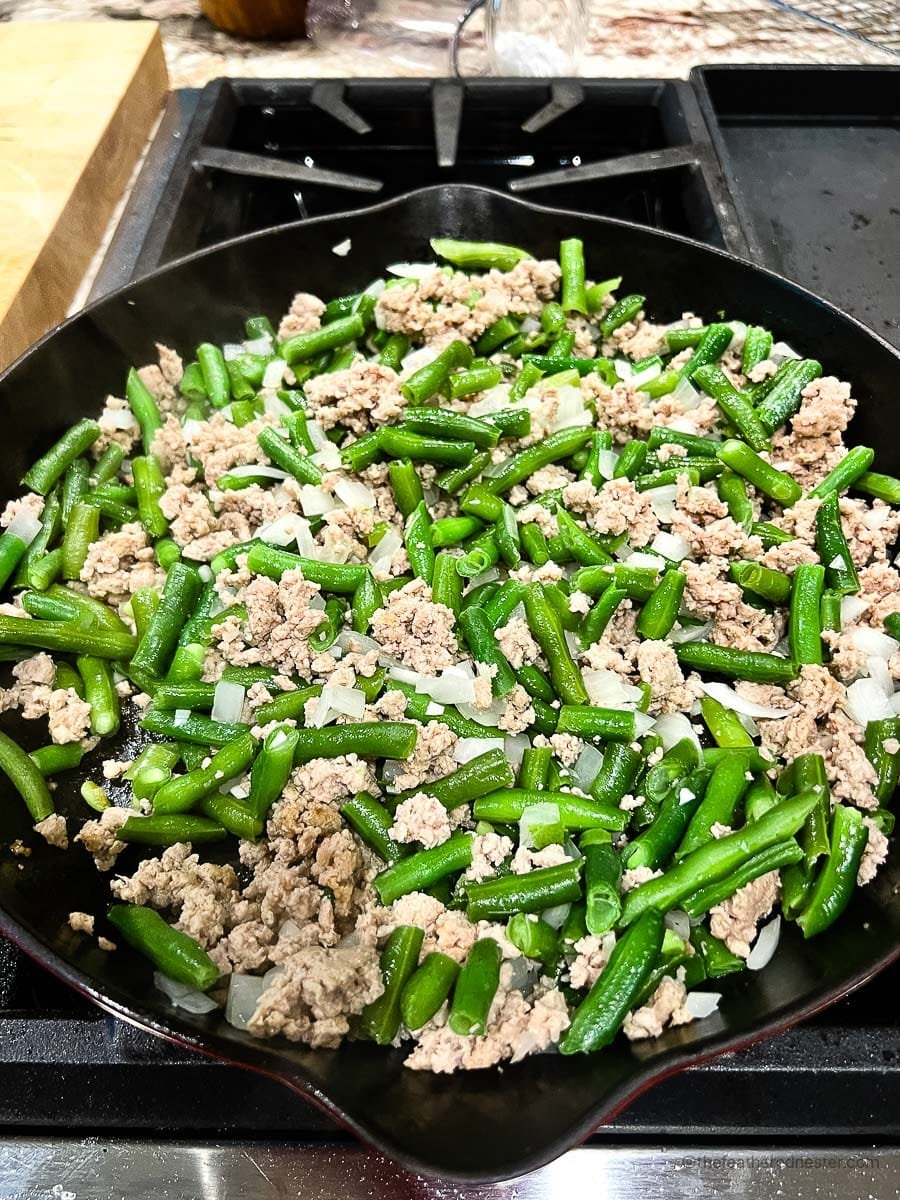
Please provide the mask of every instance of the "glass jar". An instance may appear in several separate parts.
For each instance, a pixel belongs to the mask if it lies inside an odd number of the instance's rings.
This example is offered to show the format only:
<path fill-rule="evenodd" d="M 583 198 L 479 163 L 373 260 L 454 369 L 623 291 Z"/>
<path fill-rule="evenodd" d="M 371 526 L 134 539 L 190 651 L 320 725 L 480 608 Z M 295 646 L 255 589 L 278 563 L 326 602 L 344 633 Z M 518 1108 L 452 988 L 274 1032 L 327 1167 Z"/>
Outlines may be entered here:
<path fill-rule="evenodd" d="M 577 75 L 588 32 L 588 0 L 485 0 L 485 36 L 492 73 L 501 76 L 553 77 Z"/>

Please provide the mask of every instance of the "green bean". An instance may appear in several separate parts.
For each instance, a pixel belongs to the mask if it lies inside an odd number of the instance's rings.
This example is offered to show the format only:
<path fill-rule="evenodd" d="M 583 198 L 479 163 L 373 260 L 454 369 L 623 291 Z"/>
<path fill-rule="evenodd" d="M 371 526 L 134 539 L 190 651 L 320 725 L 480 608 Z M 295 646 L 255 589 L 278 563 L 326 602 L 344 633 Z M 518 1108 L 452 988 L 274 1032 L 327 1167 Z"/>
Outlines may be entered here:
<path fill-rule="evenodd" d="M 467 465 L 447 468 L 435 477 L 435 483 L 438 487 L 452 495 L 457 494 L 467 484 L 477 477 L 491 461 L 491 451 L 483 450 L 473 454 Z"/>
<path fill-rule="evenodd" d="M 706 695 L 700 700 L 701 713 L 712 737 L 718 746 L 729 748 L 749 747 L 753 745 L 753 739 L 744 727 L 734 710 L 727 708 L 711 696 Z"/>
<path fill-rule="evenodd" d="M 820 618 L 822 629 L 840 632 L 842 626 L 841 617 L 841 593 L 832 589 L 824 589 L 820 604 Z"/>
<path fill-rule="evenodd" d="M 359 1018 L 358 1032 L 380 1045 L 389 1045 L 397 1036 L 401 1021 L 401 997 L 405 987 L 416 970 L 424 936 L 423 930 L 416 926 L 405 925 L 395 928 L 389 936 L 382 952 L 380 960 L 384 989 L 379 997 L 366 1006 Z"/>
<path fill-rule="evenodd" d="M 845 805 L 837 805 L 834 810 L 830 852 L 813 885 L 810 899 L 796 920 L 806 939 L 824 931 L 838 918 L 848 905 L 855 889 L 859 865 L 870 833 L 858 810 Z"/>
<path fill-rule="evenodd" d="M 522 407 L 510 407 L 488 414 L 484 414 L 484 421 L 497 430 L 500 438 L 521 438 L 527 436 L 531 429 L 531 415 L 529 409 Z"/>
<path fill-rule="evenodd" d="M 161 538 L 166 534 L 169 524 L 160 507 L 159 501 L 166 488 L 165 482 L 158 462 L 154 456 L 135 457 L 132 461 L 132 468 L 137 496 L 138 509 L 141 521 L 151 538 Z"/>
<path fill-rule="evenodd" d="M 343 628 L 345 615 L 347 610 L 346 602 L 337 597 L 330 597 L 325 603 L 322 621 L 309 639 L 310 645 L 316 654 L 324 653 L 333 646 Z M 366 608 L 370 597 L 360 595 L 360 607 L 359 611 L 361 616 Z M 359 585 L 357 592 L 365 586 L 364 582 Z M 369 576 L 374 585 L 374 579 Z"/>
<path fill-rule="evenodd" d="M 495 668 L 491 680 L 492 691 L 495 696 L 500 697 L 507 695 L 516 684 L 516 677 L 493 635 L 493 627 L 483 609 L 473 605 L 465 609 L 460 613 L 458 621 L 460 630 L 476 662 Z"/>
<path fill-rule="evenodd" d="M 512 570 L 518 567 L 521 561 L 521 541 L 518 523 L 515 511 L 508 505 L 504 505 L 500 517 L 496 523 L 494 531 L 500 556 L 508 568 Z"/>
<path fill-rule="evenodd" d="M 475 242 L 445 238 L 431 238 L 430 242 L 431 248 L 437 256 L 464 270 L 472 271 L 497 269 L 504 272 L 511 271 L 519 261 L 534 257 L 525 250 L 500 243 L 486 242 Z"/>
<path fill-rule="evenodd" d="M 821 364 L 814 360 L 801 359 L 788 363 L 776 376 L 773 385 L 756 408 L 757 415 L 767 433 L 773 433 L 798 411 L 802 402 L 802 392 L 806 386 L 822 374 Z"/>
<path fill-rule="evenodd" d="M 261 821 L 265 819 L 271 806 L 281 795 L 290 777 L 299 739 L 298 730 L 281 727 L 269 731 L 251 767 L 249 794 L 247 800 L 247 807 L 254 817 Z"/>
<path fill-rule="evenodd" d="M 701 958 L 708 978 L 716 979 L 745 969 L 745 960 L 732 953 L 722 941 L 714 936 L 702 926 L 694 926 L 690 934 L 690 941 Z"/>
<path fill-rule="evenodd" d="M 25 541 L 16 535 L 5 531 L 0 536 L 0 588 L 5 585 L 18 567 L 26 552 L 27 548 Z"/>
<path fill-rule="evenodd" d="M 470 834 L 456 834 L 438 846 L 412 854 L 389 866 L 374 878 L 373 885 L 383 905 L 388 905 L 401 896 L 413 891 L 425 890 L 446 876 L 463 870 L 471 864 L 472 854 L 472 840 Z"/>
<path fill-rule="evenodd" d="M 46 589 L 62 572 L 62 547 L 57 548 L 42 555 L 29 564 L 27 570 L 27 581 L 30 587 L 40 590 Z"/>
<path fill-rule="evenodd" d="M 158 791 L 154 798 L 154 814 L 164 814 L 187 812 L 226 782 L 239 776 L 250 764 L 257 750 L 257 742 L 249 732 L 245 732 L 218 750 L 208 765 L 171 780 Z"/>
<path fill-rule="evenodd" d="M 463 556 L 455 559 L 456 570 L 463 578 L 474 579 L 496 564 L 499 560 L 499 548 L 493 530 L 488 530 L 470 540 L 464 548 L 465 552 Z"/>
<path fill-rule="evenodd" d="M 517 783 L 519 790 L 532 792 L 544 790 L 547 786 L 549 769 L 553 751 L 550 747 L 528 747 L 524 752 L 517 779 Z"/>
<path fill-rule="evenodd" d="M 230 379 L 223 353 L 219 347 L 209 343 L 203 343 L 197 349 L 197 357 L 203 378 L 205 391 L 213 408 L 221 408 L 228 404 L 231 397 Z"/>
<path fill-rule="evenodd" d="M 859 591 L 859 580 L 843 530 L 838 496 L 833 491 L 821 501 L 816 513 L 816 545 L 820 560 L 825 564 L 825 577 L 829 588 L 842 594 L 851 594 Z"/>
<path fill-rule="evenodd" d="M 560 305 L 565 312 L 588 313 L 585 283 L 585 264 L 583 243 L 579 238 L 564 239 L 560 244 L 561 292 Z"/>
<path fill-rule="evenodd" d="M 442 952 L 435 951 L 428 954 L 406 982 L 401 993 L 400 1007 L 404 1025 L 413 1032 L 426 1024 L 438 1011 L 449 995 L 459 975 L 460 968 L 456 961 Z"/>
<path fill-rule="evenodd" d="M 22 479 L 23 485 L 35 492 L 46 495 L 67 468 L 97 440 L 101 431 L 96 421 L 90 420 L 81 420 L 74 425 L 42 456 L 31 466 Z"/>
<path fill-rule="evenodd" d="M 139 521 L 139 514 L 137 509 L 99 491 L 89 492 L 82 497 L 82 502 L 99 510 L 100 514 L 111 523 L 118 525 L 133 523 Z"/>
<path fill-rule="evenodd" d="M 349 471 L 359 472 L 374 463 L 381 453 L 381 445 L 380 438 L 381 430 L 376 430 L 363 435 L 349 444 L 342 445 L 340 453 L 343 466 Z"/>
<path fill-rule="evenodd" d="M 509 396 L 510 402 L 514 403 L 524 398 L 527 392 L 541 380 L 542 370 L 536 363 L 525 360 L 522 369 L 512 385 Z"/>
<path fill-rule="evenodd" d="M 875 769 L 878 777 L 873 791 L 880 804 L 889 804 L 900 779 L 900 751 L 889 751 L 884 744 L 891 740 L 900 740 L 900 717 L 891 717 L 867 722 L 865 733 L 865 748 L 867 756 Z"/>
<path fill-rule="evenodd" d="M 138 644 L 133 657 L 133 666 L 152 675 L 161 675 L 170 662 L 178 642 L 180 633 L 200 594 L 201 584 L 196 568 L 177 561 L 169 568 L 159 605 L 152 617 L 146 632 Z"/>
<path fill-rule="evenodd" d="M 683 643 L 675 648 L 680 664 L 694 670 L 711 672 L 732 678 L 784 686 L 798 676 L 798 668 L 794 662 L 764 652 L 744 651 L 707 642 Z"/>
<path fill-rule="evenodd" d="M 866 471 L 853 482 L 855 489 L 863 492 L 892 506 L 900 506 L 900 479 L 889 475 L 870 471 Z"/>
<path fill-rule="evenodd" d="M 536 524 L 527 524 L 520 527 L 520 539 L 522 552 L 529 561 L 536 566 L 544 565 L 550 558 L 548 544 L 544 535 Z"/>
<path fill-rule="evenodd" d="M 115 442 L 110 442 L 104 449 L 91 470 L 89 478 L 89 486 L 96 487 L 115 480 L 125 457 L 124 447 Z"/>
<path fill-rule="evenodd" d="M 761 774 L 756 776 L 749 786 L 744 798 L 744 813 L 747 821 L 756 821 L 777 802 L 778 797 L 773 784 L 766 774 Z"/>
<path fill-rule="evenodd" d="M 114 659 L 130 659 L 136 640 L 130 635 L 97 628 L 83 628 L 64 621 L 32 620 L 28 618 L 0 616 L 0 645 L 5 644 L 34 647 L 52 652 L 69 653 L 85 653 L 100 657 Z"/>
<path fill-rule="evenodd" d="M 141 728 L 174 740 L 204 746 L 224 746 L 246 732 L 248 727 L 244 724 L 219 722 L 199 713 L 190 713 L 186 719 L 180 720 L 179 713 L 150 708 L 141 721 Z"/>
<path fill-rule="evenodd" d="M 165 710 L 190 709 L 210 710 L 214 704 L 216 684 L 202 682 L 198 680 L 170 682 L 167 680 L 159 686 L 154 696 L 154 707 Z"/>
<path fill-rule="evenodd" d="M 668 351 L 679 352 L 684 349 L 696 347 L 707 332 L 707 327 L 701 326 L 694 327 L 681 327 L 668 329 L 664 336 Z"/>
<path fill-rule="evenodd" d="M 79 765 L 85 752 L 83 747 L 78 743 L 70 743 L 63 745 L 49 744 L 30 752 L 29 757 L 42 776 L 50 776 L 65 770 L 73 769 Z"/>
<path fill-rule="evenodd" d="M 875 454 L 873 449 L 863 446 L 856 446 L 847 452 L 837 465 L 808 493 L 810 497 L 823 498 L 833 492 L 840 493 L 852 486 L 869 468 L 874 460 Z"/>
<path fill-rule="evenodd" d="M 84 684 L 86 702 L 90 705 L 91 731 L 99 736 L 111 736 L 118 730 L 120 722 L 120 705 L 109 664 L 104 658 L 82 655 L 75 660 Z"/>
<path fill-rule="evenodd" d="M 641 471 L 647 456 L 647 442 L 631 439 L 624 447 L 618 458 L 613 474 L 613 478 L 623 478 L 634 479 Z"/>
<path fill-rule="evenodd" d="M 790 598 L 792 585 L 790 576 L 757 563 L 749 561 L 739 561 L 730 563 L 729 575 L 743 590 L 763 599 L 779 605 L 786 604 Z"/>
<path fill-rule="evenodd" d="M 290 474 L 302 485 L 318 486 L 323 478 L 323 470 L 305 454 L 293 446 L 270 427 L 265 427 L 257 434 L 257 441 L 261 449 L 276 465 Z"/>
<path fill-rule="evenodd" d="M 735 334 L 729 325 L 718 323 L 714 323 L 705 328 L 695 348 L 692 356 L 681 370 L 681 376 L 686 379 L 690 379 L 697 370 L 703 366 L 716 362 L 730 345 Z"/>
<path fill-rule="evenodd" d="M 365 333 L 365 322 L 362 316 L 357 312 L 332 321 L 318 329 L 296 335 L 282 344 L 281 355 L 290 367 L 341 347 L 356 339 L 362 338 Z"/>
<path fill-rule="evenodd" d="M 89 489 L 88 481 L 90 469 L 88 462 L 83 458 L 77 458 L 67 467 L 63 480 L 61 498 L 61 516 L 63 528 L 67 526 L 71 512 L 75 505 L 85 497 Z"/>
<path fill-rule="evenodd" d="M 452 399 L 457 399 L 493 388 L 502 381 L 502 372 L 499 366 L 490 365 L 457 372 L 449 377 L 449 391 Z M 476 445 L 495 445 L 500 435 L 494 430 L 496 436 L 492 443 L 486 440 L 476 441 Z M 479 437 L 485 439 L 489 436 L 479 431 Z M 462 436 L 449 433 L 445 436 Z M 409 420 L 407 412 L 405 419 Z M 475 437 L 468 439 L 475 441 Z M 487 424 L 479 421 L 478 424 Z M 474 417 L 468 419 L 474 421 Z"/>
<path fill-rule="evenodd" d="M 194 405 L 202 405 L 208 401 L 202 371 L 198 362 L 190 362 L 185 368 L 179 386 L 180 393 Z"/>
<path fill-rule="evenodd" d="M 746 330 L 742 356 L 741 371 L 745 376 L 756 366 L 768 358 L 772 348 L 773 341 L 771 333 L 763 327 L 750 325 Z"/>
<path fill-rule="evenodd" d="M 722 759 L 713 769 L 700 804 L 695 809 L 682 839 L 675 853 L 675 858 L 679 859 L 712 839 L 714 835 L 712 829 L 715 824 L 732 827 L 737 808 L 747 789 L 747 758 L 737 755 Z"/>
<path fill-rule="evenodd" d="M 33 823 L 39 823 L 54 812 L 53 800 L 42 773 L 32 758 L 5 733 L 0 732 L 0 769 L 8 778 L 24 802 Z"/>
<path fill-rule="evenodd" d="M 563 733 L 570 733 L 587 740 L 602 739 L 629 742 L 635 739 L 635 712 L 628 710 L 622 710 L 589 705 L 571 705 L 565 704 L 560 707 L 556 731 Z"/>
<path fill-rule="evenodd" d="M 710 773 L 709 768 L 701 766 L 686 777 L 677 781 L 672 785 L 652 820 L 642 833 L 625 847 L 622 856 L 623 864 L 629 868 L 646 867 L 654 869 L 659 867 L 670 858 L 684 835 L 689 823 L 699 807 Z"/>
<path fill-rule="evenodd" d="M 341 806 L 340 813 L 367 845 L 372 849 L 390 866 L 409 854 L 409 848 L 393 841 L 391 834 L 393 819 L 387 809 L 368 792 L 359 792 Z"/>
<path fill-rule="evenodd" d="M 587 1053 L 600 1049 L 612 1041 L 649 978 L 660 952 L 663 940 L 663 919 L 659 913 L 648 911 L 617 941 L 607 965 L 573 1015 L 570 1026 L 559 1042 L 559 1049 L 562 1054 Z"/>
<path fill-rule="evenodd" d="M 820 605 L 825 581 L 825 568 L 817 564 L 802 564 L 797 567 L 793 576 L 789 622 L 789 638 L 792 658 L 798 664 L 822 664 L 822 649 L 820 615 Z"/>
<path fill-rule="evenodd" d="M 627 594 L 625 590 L 611 585 L 603 591 L 587 615 L 582 626 L 580 636 L 580 644 L 583 649 L 587 649 L 601 639 L 608 624 L 619 604 L 625 599 Z"/>
<path fill-rule="evenodd" d="M 403 395 L 412 405 L 421 405 L 437 393 L 449 385 L 450 373 L 459 368 L 468 369 L 472 364 L 473 352 L 467 343 L 457 339 L 448 344 L 433 360 L 412 374 L 402 386 Z"/>
<path fill-rule="evenodd" d="M 467 917 L 473 922 L 507 916 L 522 912 L 529 913 L 538 912 L 578 899 L 581 894 L 580 874 L 582 865 L 580 861 L 570 861 L 562 865 L 534 870 L 524 875 L 504 875 L 476 883 L 470 883 L 467 888 Z"/>
<path fill-rule="evenodd" d="M 670 632 L 675 623 L 686 585 L 686 576 L 679 570 L 671 568 L 665 571 L 656 589 L 644 605 L 636 623 L 636 630 L 643 639 L 661 640 Z"/>
<path fill-rule="evenodd" d="M 756 854 L 790 838 L 800 829 L 818 799 L 816 793 L 804 793 L 777 803 L 757 820 L 745 825 L 742 829 L 705 844 L 686 856 L 662 875 L 638 886 L 627 894 L 623 905 L 622 924 L 628 925 L 649 909 L 667 911 L 701 888 L 724 879 L 735 872 Z"/>
<path fill-rule="evenodd" d="M 484 481 L 487 490 L 498 496 L 515 485 L 522 482 L 542 467 L 566 458 L 590 440 L 591 429 L 582 425 L 565 428 L 551 434 L 542 441 L 524 449 L 489 468 Z"/>
<path fill-rule="evenodd" d="M 518 822 L 528 806 L 546 802 L 558 806 L 562 823 L 565 829 L 585 829 L 602 828 L 617 832 L 624 830 L 628 820 L 628 814 L 614 806 L 598 803 L 594 800 L 571 793 L 548 790 L 533 792 L 513 788 L 496 790 L 475 800 L 473 807 L 474 819 L 508 824 Z"/>
<path fill-rule="evenodd" d="M 131 946 L 143 954 L 166 976 L 201 991 L 209 989 L 219 978 L 219 970 L 209 956 L 192 937 L 166 923 L 156 910 L 141 906 L 117 904 L 110 908 L 107 915 L 110 922 Z"/>
<path fill-rule="evenodd" d="M 166 572 L 173 562 L 180 560 L 182 556 L 181 549 L 171 538 L 163 537 L 156 542 L 154 549 L 157 561 Z"/>
<path fill-rule="evenodd" d="M 693 378 L 708 395 L 715 400 L 717 406 L 751 448 L 757 451 L 768 449 L 770 443 L 768 434 L 755 410 L 749 400 L 733 386 L 725 374 L 718 366 L 708 364 L 693 371 Z"/>
<path fill-rule="evenodd" d="M 613 742 L 604 748 L 603 761 L 600 769 L 589 789 L 591 797 L 600 805 L 617 807 L 624 796 L 631 791 L 637 779 L 643 763 L 642 755 L 630 745 L 623 742 Z"/>
<path fill-rule="evenodd" d="M 471 803 L 493 792 L 511 787 L 514 782 L 514 773 L 504 751 L 496 748 L 479 755 L 460 767 L 449 775 L 395 796 L 391 799 L 395 804 L 411 797 L 419 792 L 424 791 L 437 799 L 449 810 Z"/>
<path fill-rule="evenodd" d="M 247 804 L 230 795 L 214 793 L 202 799 L 200 806 L 205 816 L 220 825 L 228 833 L 245 841 L 257 841 L 262 835 L 265 823 L 251 811 Z"/>
<path fill-rule="evenodd" d="M 356 754 L 362 757 L 406 759 L 413 752 L 417 735 L 417 727 L 405 722 L 360 722 L 351 724 L 318 729 L 303 729 L 298 731 L 298 743 L 295 755 L 295 766 L 317 758 L 333 758 L 348 754 Z"/>
<path fill-rule="evenodd" d="M 430 585 L 433 577 L 435 555 L 431 539 L 431 521 L 426 504 L 423 498 L 406 520 L 404 534 L 405 546 L 414 575 Z"/>
<path fill-rule="evenodd" d="M 620 881 L 622 872 L 622 859 L 610 844 L 597 844 L 588 838 L 597 831 L 590 831 L 582 837 L 579 847 L 584 858 L 585 912 L 586 927 L 589 933 L 595 935 L 604 934 L 613 928 L 621 913 Z"/>
<path fill-rule="evenodd" d="M 247 566 L 252 573 L 265 575 L 278 581 L 286 571 L 299 569 L 307 581 L 319 584 L 323 591 L 349 595 L 354 592 L 369 569 L 366 565 L 328 563 L 292 554 L 258 542 L 250 550 L 247 557 Z"/>
<path fill-rule="evenodd" d="M 46 555 L 48 548 L 57 538 L 61 528 L 61 503 L 58 488 L 54 488 L 46 497 L 41 518 L 41 526 L 39 532 L 27 547 L 19 564 L 13 583 L 14 587 L 35 586 L 31 579 L 33 570 L 40 560 Z"/>
<path fill-rule="evenodd" d="M 85 502 L 78 502 L 73 508 L 66 526 L 62 548 L 62 572 L 65 579 L 78 579 L 87 557 L 88 551 L 92 543 L 98 539 L 100 531 L 100 514 L 99 509 Z"/>
<path fill-rule="evenodd" d="M 367 633 L 374 615 L 383 605 L 383 598 L 381 589 L 371 572 L 367 572 L 354 593 L 351 608 L 351 627 L 355 632 L 363 634 Z M 338 633 L 341 628 L 338 624 Z"/>
<path fill-rule="evenodd" d="M 405 334 L 395 333 L 389 337 L 382 348 L 378 360 L 379 364 L 390 368 L 396 371 L 400 370 L 402 362 L 409 350 L 409 339 Z"/>
<path fill-rule="evenodd" d="M 424 498 L 420 479 L 411 460 L 407 459 L 393 460 L 389 465 L 389 475 L 391 486 L 396 504 L 404 518 L 408 518 Z"/>
<path fill-rule="evenodd" d="M 593 537 L 575 521 L 569 513 L 560 507 L 555 513 L 561 536 L 572 557 L 583 566 L 612 564 L 613 559 L 596 538 Z"/>
<path fill-rule="evenodd" d="M 380 449 L 391 457 L 402 458 L 461 466 L 469 465 L 475 452 L 475 445 L 470 441 L 445 440 L 416 433 L 402 425 L 382 427 L 378 434 Z"/>
<path fill-rule="evenodd" d="M 461 605 L 462 587 L 462 579 L 456 568 L 456 558 L 448 553 L 440 553 L 435 556 L 434 568 L 432 578 L 432 599 L 435 604 L 442 604 L 448 608 L 458 617 Z"/>
<path fill-rule="evenodd" d="M 615 303 L 607 312 L 600 322 L 600 330 L 603 338 L 609 338 L 614 331 L 635 318 L 643 307 L 646 297 L 631 293 Z"/>
<path fill-rule="evenodd" d="M 520 603 L 524 590 L 525 585 L 513 578 L 509 578 L 481 605 L 494 631 L 507 623 Z M 552 702 L 553 697 L 552 692 L 549 698 Z"/>
<path fill-rule="evenodd" d="M 562 624 L 548 601 L 545 589 L 539 584 L 532 583 L 524 590 L 523 599 L 529 628 L 542 650 L 550 665 L 550 678 L 555 690 L 562 701 L 569 705 L 587 704 L 589 698 L 579 669 L 570 653 Z"/>
<path fill-rule="evenodd" d="M 556 699 L 555 694 L 549 680 L 545 674 L 535 666 L 528 664 L 524 664 L 516 673 L 518 681 L 532 697 L 543 701 L 547 704 L 552 705 Z"/>
<path fill-rule="evenodd" d="M 490 1008 L 499 985 L 501 954 L 499 943 L 494 938 L 482 938 L 474 944 L 457 978 L 447 1023 L 453 1032 L 461 1036 L 479 1036 L 485 1033 Z"/>

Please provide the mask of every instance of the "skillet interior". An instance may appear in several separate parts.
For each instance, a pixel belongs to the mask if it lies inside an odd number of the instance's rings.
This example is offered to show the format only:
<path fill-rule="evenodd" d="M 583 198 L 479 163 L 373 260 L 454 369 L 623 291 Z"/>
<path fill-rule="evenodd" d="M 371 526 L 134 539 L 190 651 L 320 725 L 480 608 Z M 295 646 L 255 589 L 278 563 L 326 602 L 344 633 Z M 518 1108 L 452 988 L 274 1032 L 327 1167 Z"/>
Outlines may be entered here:
<path fill-rule="evenodd" d="M 618 1044 L 598 1055 L 576 1060 L 544 1055 L 505 1069 L 446 1078 L 404 1071 L 400 1054 L 357 1043 L 329 1053 L 252 1040 L 217 1017 L 194 1017 L 172 1008 L 153 986 L 149 968 L 128 950 L 106 956 L 65 924 L 71 909 L 101 912 L 108 894 L 84 852 L 59 853 L 41 843 L 25 863 L 0 852 L 0 928 L 42 963 L 115 1014 L 208 1053 L 270 1073 L 324 1105 L 359 1134 L 411 1168 L 454 1178 L 499 1179 L 533 1169 L 567 1149 L 655 1080 L 702 1057 L 766 1036 L 838 998 L 895 959 L 900 938 L 900 863 L 893 858 L 830 933 L 805 944 L 792 925 L 766 971 L 726 982 L 722 1013 L 648 1043 Z M 769 326 L 799 351 L 821 359 L 827 371 L 852 381 L 860 407 L 851 438 L 877 447 L 881 469 L 900 474 L 900 458 L 890 406 L 900 384 L 900 355 L 833 307 L 774 275 L 686 240 L 614 221 L 543 209 L 473 186 L 432 187 L 364 212 L 294 225 L 239 240 L 194 256 L 104 300 L 42 341 L 0 381 L 5 453 L 0 460 L 0 495 L 12 496 L 27 465 L 78 416 L 97 413 L 107 392 L 121 394 L 128 365 L 152 360 L 156 339 L 183 350 L 203 340 L 234 340 L 245 316 L 262 311 L 276 318 L 299 287 L 330 298 L 367 284 L 389 262 L 429 258 L 427 237 L 437 234 L 499 240 L 525 245 L 537 255 L 555 256 L 561 236 L 583 237 L 590 278 L 624 274 L 626 287 L 648 293 L 650 316 L 669 321 L 688 309 L 710 316 L 718 311 Z M 20 836 L 34 843 L 23 808 L 6 781 L 0 778 L 0 846 Z M 75 781 L 59 780 L 58 807 L 71 815 L 70 837 L 85 814 Z M 45 730 L 5 713 L 1 725 L 30 749 L 43 740 Z M 133 729 L 86 760 L 95 779 L 103 757 L 127 757 Z M 353 243 L 348 258 L 336 258 L 329 248 L 349 235 Z M 119 860 L 122 871 L 132 871 L 137 852 L 130 850 Z"/>

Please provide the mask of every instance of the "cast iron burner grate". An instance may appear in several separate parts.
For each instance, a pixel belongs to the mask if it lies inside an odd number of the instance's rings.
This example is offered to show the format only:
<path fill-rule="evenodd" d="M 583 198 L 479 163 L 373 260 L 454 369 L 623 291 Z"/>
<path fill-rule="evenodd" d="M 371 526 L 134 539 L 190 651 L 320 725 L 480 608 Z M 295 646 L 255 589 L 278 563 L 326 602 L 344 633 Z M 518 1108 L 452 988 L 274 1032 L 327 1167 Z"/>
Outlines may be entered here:
<path fill-rule="evenodd" d="M 543 203 L 620 217 L 691 236 L 775 267 L 829 296 L 899 343 L 900 281 L 889 264 L 895 260 L 900 167 L 899 73 L 887 68 L 699 68 L 692 80 L 466 81 L 218 81 L 202 91 L 175 93 L 92 291 L 96 297 L 178 256 L 236 235 L 304 217 L 355 209 L 423 185 L 451 181 L 481 183 Z M 341 1136 L 318 1110 L 266 1079 L 180 1051 L 101 1013 L 0 940 L 0 1133 L 55 1128 L 71 1134 L 121 1131 L 200 1137 L 227 1134 L 317 1141 Z M 900 1140 L 900 1038 L 893 972 L 798 1030 L 670 1079 L 642 1097 L 594 1140 L 702 1143 L 739 1139 L 847 1141 Z M 803 174 L 786 168 L 801 153 Z M 810 196 L 815 203 L 815 228 L 809 228 Z"/>

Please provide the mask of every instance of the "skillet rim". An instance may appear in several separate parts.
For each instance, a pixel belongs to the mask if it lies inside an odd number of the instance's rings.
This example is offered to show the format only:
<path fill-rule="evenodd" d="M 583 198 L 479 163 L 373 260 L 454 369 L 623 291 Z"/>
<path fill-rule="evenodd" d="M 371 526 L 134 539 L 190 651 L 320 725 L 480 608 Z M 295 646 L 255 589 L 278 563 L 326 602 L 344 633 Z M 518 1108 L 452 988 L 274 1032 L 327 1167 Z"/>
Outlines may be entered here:
<path fill-rule="evenodd" d="M 749 269 L 796 294 L 806 304 L 827 310 L 888 352 L 900 371 L 900 351 L 875 331 L 828 300 L 777 272 L 723 249 L 687 237 L 634 222 L 535 203 L 515 195 L 477 185 L 456 183 L 419 188 L 359 209 L 310 218 L 244 234 L 182 256 L 114 290 L 51 328 L 0 372 L 0 384 L 63 329 L 91 315 L 107 303 L 125 299 L 132 289 L 215 253 L 264 238 L 276 240 L 287 233 L 353 218 L 371 218 L 431 193 L 483 196 L 538 214 L 587 221 L 598 226 L 627 229 L 648 238 L 672 241 Z M 213 1031 L 196 1032 L 137 1004 L 119 1002 L 98 988 L 90 975 L 74 967 L 0 907 L 0 932 L 49 972 L 108 1013 L 179 1046 L 269 1077 L 308 1099 L 351 1132 L 408 1171 L 434 1176 L 435 1166 L 398 1147 L 345 1112 L 306 1076 L 302 1067 L 279 1055 L 284 1069 L 275 1066 L 276 1049 L 268 1053 L 253 1043 L 236 1045 Z M 697 1051 L 676 1046 L 636 1066 L 632 1074 L 590 1109 L 586 1117 L 517 1163 L 515 1175 L 495 1170 L 462 1170 L 443 1173 L 439 1178 L 464 1182 L 494 1182 L 513 1178 L 541 1167 L 585 1139 L 597 1127 L 608 1122 L 653 1085 L 685 1069 L 771 1038 L 843 999 L 900 959 L 900 943 L 816 998 L 783 1006 L 763 1025 L 750 1032 L 708 1034 Z"/>

